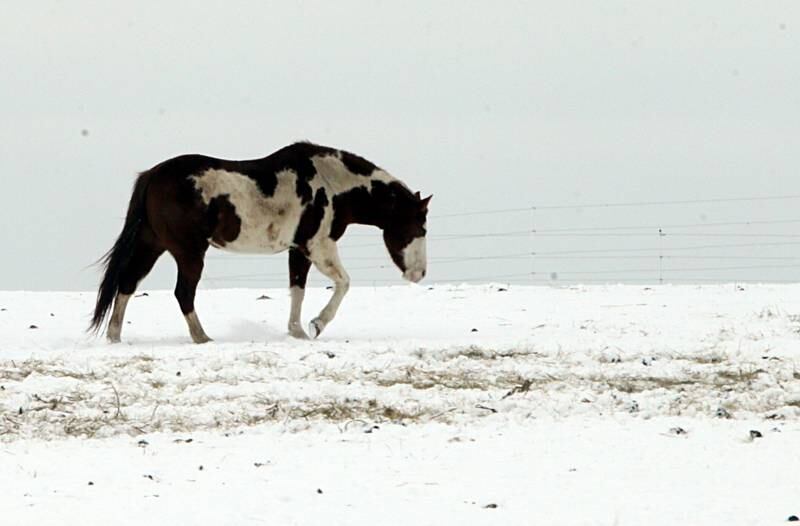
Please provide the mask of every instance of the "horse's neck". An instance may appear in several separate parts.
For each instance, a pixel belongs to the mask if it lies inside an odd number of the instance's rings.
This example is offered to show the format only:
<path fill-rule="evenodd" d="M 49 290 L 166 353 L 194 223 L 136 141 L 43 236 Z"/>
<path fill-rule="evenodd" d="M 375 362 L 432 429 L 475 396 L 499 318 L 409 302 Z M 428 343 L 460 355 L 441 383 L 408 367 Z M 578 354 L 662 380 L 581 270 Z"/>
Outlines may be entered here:
<path fill-rule="evenodd" d="M 350 224 L 357 224 L 374 226 L 384 230 L 387 221 L 386 212 L 391 204 L 386 195 L 379 192 L 373 191 L 372 181 L 377 181 L 386 184 L 406 185 L 383 170 L 380 170 L 369 176 L 369 183 L 350 188 L 343 192 L 334 193 L 342 200 L 339 206 L 345 208 L 340 216 L 343 222 L 340 226 L 345 228 Z"/>

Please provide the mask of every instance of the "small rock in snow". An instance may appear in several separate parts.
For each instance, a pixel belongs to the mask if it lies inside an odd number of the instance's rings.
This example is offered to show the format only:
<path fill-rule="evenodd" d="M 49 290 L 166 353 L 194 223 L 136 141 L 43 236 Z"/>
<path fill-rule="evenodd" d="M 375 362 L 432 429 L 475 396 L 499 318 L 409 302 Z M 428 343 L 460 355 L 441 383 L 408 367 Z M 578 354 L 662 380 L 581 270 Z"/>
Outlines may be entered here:
<path fill-rule="evenodd" d="M 715 416 L 719 418 L 729 419 L 732 418 L 731 414 L 723 407 L 719 407 L 716 411 Z"/>
<path fill-rule="evenodd" d="M 258 300 L 267 300 L 272 299 L 272 298 L 265 294 L 263 294 L 257 298 L 255 299 Z"/>
<path fill-rule="evenodd" d="M 478 329 L 476 328 L 472 328 L 470 332 L 474 332 L 472 333 L 478 332 Z"/>
<path fill-rule="evenodd" d="M 323 492 L 319 487 L 317 490 L 317 494 L 323 494 Z"/>
<path fill-rule="evenodd" d="M 484 509 L 495 509 L 499 506 L 495 503 L 490 503 L 486 505 L 485 504 Z"/>
<path fill-rule="evenodd" d="M 795 522 L 800 521 L 800 519 L 799 517 L 795 515 L 792 515 L 788 517 L 787 521 L 791 522 Z"/>
<path fill-rule="evenodd" d="M 669 432 L 672 434 L 677 435 L 687 435 L 688 433 L 686 430 L 681 427 L 672 427 L 674 428 L 670 428 Z"/>
<path fill-rule="evenodd" d="M 149 442 L 143 439 L 137 442 L 137 446 L 141 447 L 145 447 L 149 445 Z"/>
<path fill-rule="evenodd" d="M 29 327 L 29 329 L 38 329 L 38 326 L 34 324 L 31 324 Z"/>
<path fill-rule="evenodd" d="M 89 481 L 88 484 L 89 486 L 93 486 L 94 484 L 94 482 L 93 481 Z"/>
<path fill-rule="evenodd" d="M 136 297 L 138 298 L 143 297 L 147 297 L 150 295 L 146 292 L 144 292 L 140 294 L 135 296 Z"/>
<path fill-rule="evenodd" d="M 753 440 L 757 438 L 762 438 L 763 436 L 761 432 L 757 430 L 750 430 L 749 433 L 751 440 Z"/>

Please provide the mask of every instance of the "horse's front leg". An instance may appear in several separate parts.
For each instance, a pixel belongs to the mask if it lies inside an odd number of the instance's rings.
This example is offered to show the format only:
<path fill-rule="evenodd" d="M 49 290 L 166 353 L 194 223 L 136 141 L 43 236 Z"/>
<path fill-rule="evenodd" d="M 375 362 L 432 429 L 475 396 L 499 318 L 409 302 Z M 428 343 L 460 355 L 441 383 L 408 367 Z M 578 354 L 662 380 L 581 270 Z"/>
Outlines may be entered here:
<path fill-rule="evenodd" d="M 296 249 L 290 249 L 289 254 L 289 275 L 291 298 L 291 307 L 288 325 L 288 330 L 290 335 L 296 338 L 303 339 L 309 339 L 302 326 L 301 319 L 301 312 L 307 278 L 311 263 L 307 257 L 300 251 Z"/>
<path fill-rule="evenodd" d="M 350 280 L 340 261 L 337 248 L 335 242 L 331 240 L 325 240 L 312 250 L 310 258 L 318 270 L 334 282 L 334 291 L 332 297 L 317 317 L 309 323 L 309 335 L 315 339 L 334 318 L 341 302 L 349 289 Z"/>

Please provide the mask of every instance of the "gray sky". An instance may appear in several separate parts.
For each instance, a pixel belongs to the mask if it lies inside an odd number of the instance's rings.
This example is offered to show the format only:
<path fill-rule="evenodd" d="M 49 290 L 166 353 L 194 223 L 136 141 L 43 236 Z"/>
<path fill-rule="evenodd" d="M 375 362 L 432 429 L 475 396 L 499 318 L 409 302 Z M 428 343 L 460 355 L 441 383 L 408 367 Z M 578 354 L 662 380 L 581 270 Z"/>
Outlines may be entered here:
<path fill-rule="evenodd" d="M 416 189 L 434 194 L 429 225 L 429 280 L 489 279 L 529 282 L 659 280 L 658 265 L 665 280 L 793 280 L 800 279 L 799 198 L 621 207 L 577 208 L 582 204 L 800 195 L 800 6 L 799 2 L 619 2 L 340 2 L 111 2 L 41 0 L 14 4 L 0 20 L 0 158 L 2 166 L 0 289 L 94 289 L 99 271 L 86 267 L 110 247 L 120 230 L 134 174 L 176 154 L 195 152 L 230 158 L 258 158 L 292 141 L 306 139 L 355 151 L 384 167 Z M 274 286 L 286 284 L 286 255 L 250 257 L 212 251 L 203 286 Z M 390 262 L 376 235 L 360 227 L 344 238 L 343 259 L 355 283 L 401 283 Z M 175 266 L 166 256 L 142 288 L 172 288 Z M 529 207 L 533 205 L 564 205 L 568 208 L 450 217 L 446 214 Z M 451 237 L 495 232 L 505 236 Z"/>

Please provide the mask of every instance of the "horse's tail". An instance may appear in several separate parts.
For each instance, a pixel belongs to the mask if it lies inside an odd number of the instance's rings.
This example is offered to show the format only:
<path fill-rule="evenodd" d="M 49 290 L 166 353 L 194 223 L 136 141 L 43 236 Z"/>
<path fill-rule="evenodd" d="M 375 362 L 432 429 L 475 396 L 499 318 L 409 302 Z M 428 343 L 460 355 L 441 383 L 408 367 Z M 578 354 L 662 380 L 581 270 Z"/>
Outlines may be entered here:
<path fill-rule="evenodd" d="M 100 328 L 118 292 L 120 277 L 122 273 L 127 267 L 134 250 L 136 238 L 142 223 L 146 220 L 145 197 L 152 170 L 140 174 L 135 183 L 130 200 L 125 222 L 122 231 L 112 247 L 97 263 L 103 263 L 104 273 L 98 292 L 93 315 L 88 330 L 96 333 Z"/>

